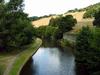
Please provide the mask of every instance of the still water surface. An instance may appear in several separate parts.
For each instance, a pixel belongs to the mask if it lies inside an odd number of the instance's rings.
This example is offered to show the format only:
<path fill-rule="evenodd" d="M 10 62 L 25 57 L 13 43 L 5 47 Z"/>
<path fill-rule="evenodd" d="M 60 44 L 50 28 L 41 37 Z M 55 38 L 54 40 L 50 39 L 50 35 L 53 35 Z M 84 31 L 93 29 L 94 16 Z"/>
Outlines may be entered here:
<path fill-rule="evenodd" d="M 26 64 L 22 70 L 21 74 L 19 75 L 75 75 L 75 70 L 74 72 L 75 64 L 75 58 L 71 51 L 67 49 L 64 50 L 60 48 L 56 47 L 40 47 L 38 51 L 37 51 L 35 55 L 33 55 L 29 62 Z"/>

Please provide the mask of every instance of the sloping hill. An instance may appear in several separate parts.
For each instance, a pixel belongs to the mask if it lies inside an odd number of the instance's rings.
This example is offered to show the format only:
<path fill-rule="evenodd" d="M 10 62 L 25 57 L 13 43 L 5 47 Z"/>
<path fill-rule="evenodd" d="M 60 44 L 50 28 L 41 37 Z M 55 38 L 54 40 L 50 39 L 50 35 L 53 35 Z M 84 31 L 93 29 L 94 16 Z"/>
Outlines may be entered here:
<path fill-rule="evenodd" d="M 48 25 L 51 18 L 53 17 L 54 18 L 58 17 L 56 16 L 51 16 L 51 17 L 43 18 L 32 22 L 32 23 L 35 27 L 44 26 Z M 72 13 L 63 14 L 63 16 L 68 15 L 73 15 L 73 17 L 77 19 L 78 23 L 79 22 L 83 20 L 83 14 L 86 12 L 84 11 L 80 12 L 76 12 Z"/>
<path fill-rule="evenodd" d="M 52 17 L 47 17 L 49 18 L 43 18 L 32 22 L 32 25 L 36 26 L 34 27 L 44 26 L 48 25 L 51 18 Z"/>
<path fill-rule="evenodd" d="M 74 18 L 79 22 L 83 20 L 83 16 L 85 12 L 86 11 L 82 11 L 80 12 L 76 12 L 64 14 L 64 16 L 67 15 L 73 15 Z"/>
<path fill-rule="evenodd" d="M 95 8 L 100 8 L 100 2 L 89 6 L 85 8 L 82 9 L 86 10 L 89 10 L 94 8 L 97 9 Z"/>
<path fill-rule="evenodd" d="M 90 17 L 94 15 L 95 11 L 93 10 L 96 10 L 100 8 L 100 2 L 89 6 L 85 8 L 74 10 L 69 11 L 71 12 L 68 11 L 67 13 L 63 14 L 63 16 L 68 15 L 73 15 L 73 17 L 77 19 L 78 25 L 77 23 L 78 27 L 80 24 L 81 27 L 85 25 L 83 24 L 88 25 L 92 25 L 93 18 L 91 19 L 86 16 L 90 15 Z M 42 18 L 40 19 L 32 22 L 32 23 L 35 27 L 44 26 L 48 25 L 51 18 L 54 17 L 58 17 L 56 16 L 50 16 L 52 17 Z M 83 15 L 85 18 L 85 16 L 89 19 L 83 19 Z M 84 16 L 84 14 L 85 14 L 85 15 Z"/>
<path fill-rule="evenodd" d="M 74 18 L 76 18 L 77 22 L 79 23 L 77 24 L 79 26 L 80 25 L 82 27 L 84 24 L 86 25 L 87 24 L 87 25 L 90 24 L 92 26 L 93 17 L 92 19 L 89 18 L 88 19 L 83 19 L 84 13 L 86 15 L 90 14 L 90 16 L 95 13 L 94 10 L 96 10 L 97 8 L 100 8 L 100 2 L 98 3 L 91 5 L 85 8 L 82 8 L 82 9 L 77 9 L 78 10 L 74 9 L 74 10 L 71 10 L 71 11 L 70 10 L 67 13 L 63 14 L 64 17 L 65 15 L 73 15 Z M 33 25 L 36 27 L 39 27 L 39 26 L 45 26 L 45 25 L 48 25 L 51 18 L 54 17 L 54 18 L 58 16 L 51 16 L 51 17 L 41 18 L 41 19 L 32 22 Z M 70 11 L 70 12 L 69 12 Z"/>

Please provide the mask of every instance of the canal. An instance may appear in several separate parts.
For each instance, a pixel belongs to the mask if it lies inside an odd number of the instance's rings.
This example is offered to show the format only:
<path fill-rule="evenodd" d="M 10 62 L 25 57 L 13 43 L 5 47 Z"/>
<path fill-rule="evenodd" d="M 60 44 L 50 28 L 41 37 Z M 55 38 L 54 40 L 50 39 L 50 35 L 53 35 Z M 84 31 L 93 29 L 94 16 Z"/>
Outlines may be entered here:
<path fill-rule="evenodd" d="M 36 54 L 31 57 L 31 58 L 26 64 L 23 68 L 20 74 L 21 75 L 75 75 L 75 58 L 72 52 L 70 51 L 72 50 L 66 49 L 61 48 L 57 46 L 52 45 L 54 46 L 48 45 L 47 47 L 46 44 L 42 46 L 41 46 L 36 53 Z"/>

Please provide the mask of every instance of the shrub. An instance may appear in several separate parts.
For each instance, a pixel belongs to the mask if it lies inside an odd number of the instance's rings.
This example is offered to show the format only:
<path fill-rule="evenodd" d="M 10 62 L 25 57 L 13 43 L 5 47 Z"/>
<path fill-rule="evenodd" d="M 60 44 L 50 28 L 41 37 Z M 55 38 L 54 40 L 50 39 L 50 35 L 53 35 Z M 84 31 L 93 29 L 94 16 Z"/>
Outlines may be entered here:
<path fill-rule="evenodd" d="M 100 10 L 99 8 L 98 12 L 96 12 L 94 16 L 95 18 L 94 22 L 93 23 L 94 26 L 100 27 Z"/>
<path fill-rule="evenodd" d="M 85 69 L 83 70 L 86 71 L 88 75 L 92 75 L 99 74 L 100 66 L 100 46 L 99 41 L 100 43 L 100 37 L 99 39 L 100 35 L 100 28 L 99 30 L 95 29 L 95 31 L 93 28 L 92 32 L 88 27 L 86 27 L 82 29 L 77 38 L 76 43 L 76 63 L 79 69 L 78 69 L 81 73 L 81 69 Z"/>

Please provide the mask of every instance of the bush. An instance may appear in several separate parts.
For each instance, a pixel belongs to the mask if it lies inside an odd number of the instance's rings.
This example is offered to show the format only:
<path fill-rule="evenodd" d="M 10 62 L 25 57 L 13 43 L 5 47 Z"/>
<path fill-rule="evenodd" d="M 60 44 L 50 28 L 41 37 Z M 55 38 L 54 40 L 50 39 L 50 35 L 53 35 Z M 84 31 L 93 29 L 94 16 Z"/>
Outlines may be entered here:
<path fill-rule="evenodd" d="M 100 2 L 98 3 L 97 3 L 93 5 L 91 5 L 86 8 L 85 9 L 86 12 L 85 13 L 83 16 L 83 18 L 94 18 L 95 14 L 96 13 L 97 13 L 100 8 Z"/>
<path fill-rule="evenodd" d="M 36 28 L 36 36 L 40 38 L 44 38 L 45 33 L 46 29 L 46 26 L 41 26 L 38 28 Z"/>
<path fill-rule="evenodd" d="M 47 26 L 42 26 L 38 28 L 37 29 L 37 35 L 36 33 L 37 37 L 39 37 L 43 39 L 49 39 L 47 40 L 52 39 L 58 39 L 60 35 L 58 35 L 59 33 L 59 31 L 57 27 Z"/>
<path fill-rule="evenodd" d="M 65 39 L 63 39 L 61 40 L 61 44 L 63 47 L 67 47 L 74 48 L 74 43 L 69 41 Z"/>
<path fill-rule="evenodd" d="M 83 69 L 89 74 L 87 75 L 91 75 L 94 74 L 100 70 L 100 46 L 98 42 L 100 41 L 100 37 L 99 39 L 100 35 L 100 29 L 98 32 L 97 28 L 95 31 L 93 28 L 92 32 L 88 27 L 86 27 L 82 29 L 77 38 L 76 43 L 76 63 L 78 67 L 80 70 L 79 71 L 81 71 L 81 69 Z M 85 68 L 82 68 L 83 66 Z"/>
<path fill-rule="evenodd" d="M 88 10 L 87 10 L 83 16 L 83 18 L 93 18 L 96 11 L 96 9 L 90 9 Z"/>
<path fill-rule="evenodd" d="M 76 44 L 76 50 L 79 51 L 88 51 L 92 48 L 90 48 L 91 42 L 90 43 L 92 35 L 90 30 L 89 27 L 83 27 L 78 36 L 77 35 Z"/>
<path fill-rule="evenodd" d="M 100 27 L 100 10 L 99 8 L 98 12 L 96 12 L 94 16 L 95 18 L 94 22 L 93 23 L 94 26 Z"/>

